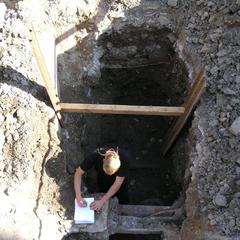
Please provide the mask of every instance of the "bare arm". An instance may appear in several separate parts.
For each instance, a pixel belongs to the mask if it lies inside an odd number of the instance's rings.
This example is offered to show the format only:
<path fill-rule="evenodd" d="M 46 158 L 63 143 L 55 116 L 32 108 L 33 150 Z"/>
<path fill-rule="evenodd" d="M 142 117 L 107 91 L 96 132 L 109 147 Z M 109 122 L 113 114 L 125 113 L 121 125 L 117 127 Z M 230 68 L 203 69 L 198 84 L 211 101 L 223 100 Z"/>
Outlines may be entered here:
<path fill-rule="evenodd" d="M 120 188 L 125 178 L 126 177 L 119 177 L 117 176 L 113 184 L 109 189 L 107 193 L 99 200 L 95 201 L 91 204 L 91 208 L 94 210 L 100 210 L 106 201 L 108 201 Z"/>
<path fill-rule="evenodd" d="M 103 197 L 104 198 L 102 198 L 104 202 L 105 202 L 111 198 L 120 188 L 125 178 L 126 177 L 119 177 L 117 176 L 113 184 L 108 191 Z"/>
<path fill-rule="evenodd" d="M 75 172 L 74 177 L 74 188 L 77 201 L 80 207 L 84 207 L 83 199 L 81 195 L 81 186 L 82 176 L 85 172 L 79 167 L 78 167 Z"/>

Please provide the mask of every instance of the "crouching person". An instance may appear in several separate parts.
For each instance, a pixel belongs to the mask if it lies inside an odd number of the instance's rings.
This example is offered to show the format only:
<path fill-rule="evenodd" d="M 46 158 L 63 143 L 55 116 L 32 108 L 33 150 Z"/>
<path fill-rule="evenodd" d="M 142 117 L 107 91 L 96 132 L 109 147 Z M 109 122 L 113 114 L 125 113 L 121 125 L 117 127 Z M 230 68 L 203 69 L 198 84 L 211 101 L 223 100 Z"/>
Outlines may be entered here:
<path fill-rule="evenodd" d="M 87 173 L 90 169 L 95 168 L 97 175 L 97 179 L 98 185 L 100 192 L 105 193 L 102 198 L 93 202 L 90 207 L 94 210 L 100 210 L 107 201 L 112 197 L 116 196 L 118 199 L 120 204 L 128 204 L 128 181 L 129 169 L 130 155 L 129 151 L 124 149 L 119 148 L 98 148 L 86 157 L 80 165 L 76 169 L 74 177 L 74 188 L 76 196 L 77 202 L 80 207 L 84 207 L 84 202 L 83 198 L 81 194 L 81 186 L 82 178 L 83 174 Z"/>

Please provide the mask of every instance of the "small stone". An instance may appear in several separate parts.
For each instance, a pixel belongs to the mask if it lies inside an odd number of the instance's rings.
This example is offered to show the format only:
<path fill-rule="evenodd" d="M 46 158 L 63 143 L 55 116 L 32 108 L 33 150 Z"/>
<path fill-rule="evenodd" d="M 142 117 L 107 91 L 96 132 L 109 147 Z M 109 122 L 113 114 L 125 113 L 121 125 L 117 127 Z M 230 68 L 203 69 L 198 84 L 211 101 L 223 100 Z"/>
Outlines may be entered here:
<path fill-rule="evenodd" d="M 9 196 L 9 189 L 7 188 L 3 191 L 6 196 Z"/>
<path fill-rule="evenodd" d="M 107 48 L 110 49 L 114 46 L 113 45 L 111 42 L 107 42 Z"/>
<path fill-rule="evenodd" d="M 178 3 L 178 0 L 168 0 L 167 4 L 172 7 L 176 7 Z"/>
<path fill-rule="evenodd" d="M 240 100 L 236 98 L 232 98 L 231 101 L 232 106 L 233 105 L 238 104 L 240 103 Z"/>
<path fill-rule="evenodd" d="M 12 168 L 10 164 L 6 164 L 3 170 L 3 172 L 10 173 L 12 170 Z"/>
<path fill-rule="evenodd" d="M 236 184 L 236 185 L 240 186 L 240 179 L 235 182 Z"/>
<path fill-rule="evenodd" d="M 234 120 L 234 121 L 229 129 L 229 130 L 232 134 L 236 136 L 240 135 L 240 117 L 238 117 L 238 118 Z"/>
<path fill-rule="evenodd" d="M 204 12 L 202 16 L 201 15 L 201 20 L 205 20 L 209 15 L 208 12 Z"/>
<path fill-rule="evenodd" d="M 5 118 L 3 115 L 0 115 L 0 125 L 4 122 Z"/>
<path fill-rule="evenodd" d="M 6 3 L 0 2 L 0 28 L 4 26 L 5 15 L 7 8 L 5 4 Z"/>
<path fill-rule="evenodd" d="M 240 84 L 240 76 L 237 76 L 235 80 L 236 83 L 239 84 Z"/>
<path fill-rule="evenodd" d="M 226 207 L 227 205 L 227 201 L 225 196 L 220 194 L 217 194 L 214 199 L 214 202 L 216 206 L 222 207 Z"/>
<path fill-rule="evenodd" d="M 235 225 L 235 220 L 233 219 L 231 219 L 228 224 L 230 227 L 234 227 Z"/>
<path fill-rule="evenodd" d="M 198 38 L 194 37 L 192 39 L 192 43 L 197 44 L 198 42 Z"/>
<path fill-rule="evenodd" d="M 210 34 L 209 36 L 212 42 L 216 42 L 218 38 L 217 34 Z"/>
<path fill-rule="evenodd" d="M 218 57 L 222 57 L 226 55 L 227 55 L 227 51 L 223 49 L 224 50 L 220 50 L 217 54 Z"/>
<path fill-rule="evenodd" d="M 240 166 L 240 155 L 238 154 L 236 154 L 233 158 L 235 163 Z"/>
<path fill-rule="evenodd" d="M 209 48 L 206 44 L 202 47 L 201 51 L 202 53 L 206 53 L 209 52 L 210 49 Z"/>
<path fill-rule="evenodd" d="M 12 116 L 14 115 L 8 114 L 7 113 L 6 120 L 7 125 L 8 124 L 12 124 L 16 122 L 16 119 Z"/>
<path fill-rule="evenodd" d="M 215 225 L 217 224 L 216 220 L 212 219 L 210 221 L 210 225 L 214 226 Z"/>
<path fill-rule="evenodd" d="M 225 87 L 227 88 L 223 88 L 222 91 L 225 95 L 234 95 L 237 93 L 235 91 L 231 90 L 232 89 Z"/>
<path fill-rule="evenodd" d="M 234 198 L 239 199 L 240 199 L 240 192 L 238 192 L 234 194 Z"/>
<path fill-rule="evenodd" d="M 196 2 L 197 6 L 201 5 L 204 1 L 202 0 L 200 0 Z"/>
<path fill-rule="evenodd" d="M 13 139 L 12 140 L 12 135 L 9 135 L 6 137 L 7 143 L 11 143 Z"/>
<path fill-rule="evenodd" d="M 209 1 L 207 5 L 209 7 L 213 6 L 215 4 L 211 1 Z"/>
<path fill-rule="evenodd" d="M 223 184 L 225 185 L 220 188 L 220 192 L 218 193 L 224 194 L 229 193 L 231 190 L 230 186 L 227 184 Z"/>
<path fill-rule="evenodd" d="M 2 172 L 4 170 L 5 166 L 6 165 L 2 162 L 4 161 L 0 161 L 0 171 Z"/>
<path fill-rule="evenodd" d="M 153 137 L 151 138 L 150 139 L 151 144 L 152 143 L 155 142 L 155 138 Z"/>
<path fill-rule="evenodd" d="M 196 21 L 196 17 L 192 16 L 191 17 L 189 21 L 191 23 L 195 23 Z"/>
<path fill-rule="evenodd" d="M 210 17 L 208 21 L 210 24 L 215 20 L 216 16 L 214 16 L 214 15 Z"/>
<path fill-rule="evenodd" d="M 25 111 L 22 109 L 18 109 L 16 113 L 16 115 L 18 119 L 19 120 L 23 120 L 25 115 Z"/>
<path fill-rule="evenodd" d="M 219 70 L 217 66 L 216 66 L 212 68 L 211 68 L 210 72 L 213 76 L 216 72 L 217 74 L 218 69 Z"/>
<path fill-rule="evenodd" d="M 208 214 L 208 218 L 209 220 L 214 219 L 214 216 L 212 214 Z"/>
<path fill-rule="evenodd" d="M 169 25 L 170 23 L 169 19 L 167 17 L 163 16 L 159 16 L 158 20 L 159 18 L 159 23 L 162 25 Z"/>
<path fill-rule="evenodd" d="M 229 105 L 227 105 L 226 109 L 229 111 L 231 111 L 233 108 Z"/>
<path fill-rule="evenodd" d="M 237 146 L 238 146 L 238 144 L 235 138 L 229 138 L 229 144 L 232 149 L 236 148 L 234 147 Z"/>
<path fill-rule="evenodd" d="M 227 235 L 229 235 L 231 231 L 230 231 L 228 227 L 225 227 L 224 229 L 224 233 Z"/>
<path fill-rule="evenodd" d="M 19 140 L 19 136 L 18 132 L 15 132 L 13 135 L 13 140 L 15 141 Z"/>
<path fill-rule="evenodd" d="M 218 125 L 218 121 L 219 120 L 215 119 L 211 121 L 210 120 L 209 125 L 210 127 L 214 127 Z"/>
<path fill-rule="evenodd" d="M 5 142 L 5 138 L 4 133 L 2 129 L 0 129 L 0 154 L 2 152 L 3 146 Z"/>
<path fill-rule="evenodd" d="M 224 122 L 228 119 L 225 117 L 221 118 L 220 117 L 220 122 Z"/>
<path fill-rule="evenodd" d="M 190 23 L 189 25 L 188 23 L 188 28 L 193 29 L 195 28 L 195 24 Z"/>

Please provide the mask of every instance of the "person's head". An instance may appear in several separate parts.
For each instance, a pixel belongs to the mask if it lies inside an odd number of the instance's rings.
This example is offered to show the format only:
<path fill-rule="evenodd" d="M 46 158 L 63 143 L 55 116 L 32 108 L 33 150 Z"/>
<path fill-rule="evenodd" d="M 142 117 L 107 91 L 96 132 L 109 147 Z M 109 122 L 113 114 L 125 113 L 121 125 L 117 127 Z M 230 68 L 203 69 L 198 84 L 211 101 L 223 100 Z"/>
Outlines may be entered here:
<path fill-rule="evenodd" d="M 112 175 L 117 172 L 117 171 L 120 167 L 121 164 L 120 159 L 118 153 L 113 149 L 108 149 L 105 154 L 100 154 L 104 156 L 103 163 L 103 168 L 104 172 L 108 175 Z"/>

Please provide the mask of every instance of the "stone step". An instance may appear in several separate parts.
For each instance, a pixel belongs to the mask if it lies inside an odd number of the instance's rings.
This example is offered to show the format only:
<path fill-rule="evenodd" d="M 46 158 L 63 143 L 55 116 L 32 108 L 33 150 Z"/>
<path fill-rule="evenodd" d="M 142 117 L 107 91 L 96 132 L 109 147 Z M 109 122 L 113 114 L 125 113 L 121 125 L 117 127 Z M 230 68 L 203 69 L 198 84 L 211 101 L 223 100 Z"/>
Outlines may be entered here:
<path fill-rule="evenodd" d="M 175 212 L 175 209 L 174 209 L 169 206 L 158 206 L 140 205 L 119 205 L 119 209 L 120 213 L 119 214 L 123 216 L 145 217 L 149 216 L 153 216 L 157 214 L 163 216 L 173 216 Z"/>
<path fill-rule="evenodd" d="M 183 219 L 183 209 L 169 206 L 157 206 L 135 205 L 119 205 L 117 200 L 118 199 L 114 198 L 104 205 L 103 209 L 99 212 L 95 212 L 95 220 L 94 224 L 75 224 L 72 221 L 72 225 L 69 229 L 69 233 L 81 233 L 96 234 L 100 237 L 96 239 L 107 239 L 107 236 L 118 233 L 123 234 L 160 234 L 169 240 L 174 240 L 178 239 L 179 233 L 179 226 Z M 91 197 L 99 198 L 99 195 L 95 194 Z"/>
<path fill-rule="evenodd" d="M 125 234 L 162 234 L 165 238 L 170 240 L 170 239 L 174 240 L 178 239 L 179 235 L 179 231 L 178 222 L 174 219 L 163 217 L 153 217 L 147 218 L 127 216 L 119 216 L 118 223 L 118 228 L 116 229 L 116 233 Z"/>

